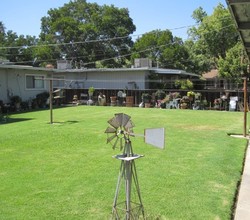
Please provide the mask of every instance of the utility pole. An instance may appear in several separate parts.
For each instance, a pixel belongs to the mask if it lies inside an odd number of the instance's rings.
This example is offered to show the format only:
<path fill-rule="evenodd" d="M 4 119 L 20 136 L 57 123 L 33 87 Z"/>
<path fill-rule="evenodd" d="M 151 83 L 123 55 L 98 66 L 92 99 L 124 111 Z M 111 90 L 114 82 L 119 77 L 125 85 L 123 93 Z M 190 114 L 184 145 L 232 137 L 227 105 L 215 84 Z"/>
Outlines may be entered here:
<path fill-rule="evenodd" d="M 244 119 L 243 132 L 243 136 L 246 137 L 247 131 L 247 113 L 248 109 L 247 92 L 247 88 L 248 74 L 248 70 L 247 68 L 247 72 L 244 72 L 243 68 L 241 71 L 241 75 L 243 76 L 243 90 L 244 96 L 243 100 L 244 106 Z M 244 57 L 244 53 L 242 50 L 241 57 L 241 66 L 243 66 Z"/>
<path fill-rule="evenodd" d="M 245 138 L 247 134 L 247 120 L 248 104 L 248 91 L 247 86 L 248 78 L 250 71 L 250 65 L 247 65 L 247 68 L 246 73 L 241 72 L 244 76 L 244 129 L 243 134 Z M 242 59 L 241 62 L 242 63 L 243 63 Z"/>

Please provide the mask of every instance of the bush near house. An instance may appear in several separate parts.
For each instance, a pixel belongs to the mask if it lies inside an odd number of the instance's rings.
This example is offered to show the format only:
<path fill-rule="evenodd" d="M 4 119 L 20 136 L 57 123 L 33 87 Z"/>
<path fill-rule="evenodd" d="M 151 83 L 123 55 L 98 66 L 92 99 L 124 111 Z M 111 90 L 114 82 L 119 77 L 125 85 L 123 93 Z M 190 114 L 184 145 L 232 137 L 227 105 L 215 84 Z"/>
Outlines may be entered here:
<path fill-rule="evenodd" d="M 46 103 L 49 97 L 49 93 L 45 91 L 45 92 L 40 93 L 36 95 L 36 99 L 38 106 L 38 107 L 43 108 L 46 106 Z"/>
<path fill-rule="evenodd" d="M 10 98 L 10 100 L 12 104 L 21 103 L 22 101 L 21 97 L 17 95 L 13 96 Z"/>

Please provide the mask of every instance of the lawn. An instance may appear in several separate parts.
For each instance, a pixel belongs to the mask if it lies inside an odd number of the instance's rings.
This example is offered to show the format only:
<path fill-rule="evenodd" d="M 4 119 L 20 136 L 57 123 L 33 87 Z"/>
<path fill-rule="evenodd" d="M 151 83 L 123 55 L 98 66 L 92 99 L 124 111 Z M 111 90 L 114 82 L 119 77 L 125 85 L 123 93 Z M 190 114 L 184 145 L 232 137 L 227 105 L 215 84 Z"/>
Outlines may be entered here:
<path fill-rule="evenodd" d="M 107 144 L 105 130 L 108 125 L 107 120 L 113 117 L 115 113 L 125 113 L 131 116 L 135 125 L 134 132 L 142 135 L 144 128 L 161 127 L 166 127 L 166 148 L 162 150 L 144 143 L 141 137 L 131 138 L 134 152 L 146 156 L 136 161 L 136 165 L 143 203 L 147 219 L 167 219 L 171 220 L 204 219 L 224 220 L 232 218 L 235 197 L 240 179 L 247 142 L 243 139 L 230 137 L 228 133 L 242 133 L 243 128 L 243 113 L 239 112 L 176 110 L 110 107 L 78 106 L 55 109 L 53 113 L 55 124 L 49 124 L 50 119 L 49 110 L 45 110 L 11 115 L 8 123 L 2 122 L 0 128 L 0 219 L 101 219 L 109 219 L 111 212 L 120 163 L 111 157 L 121 152 L 112 149 L 111 145 Z"/>

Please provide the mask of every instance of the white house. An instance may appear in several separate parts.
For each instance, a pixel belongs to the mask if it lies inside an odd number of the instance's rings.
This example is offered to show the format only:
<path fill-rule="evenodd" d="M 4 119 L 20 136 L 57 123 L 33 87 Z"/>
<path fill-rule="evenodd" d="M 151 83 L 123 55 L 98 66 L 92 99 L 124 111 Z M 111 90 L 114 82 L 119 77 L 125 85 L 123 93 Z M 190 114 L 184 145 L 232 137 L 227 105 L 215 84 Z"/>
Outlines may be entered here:
<path fill-rule="evenodd" d="M 49 83 L 52 78 L 53 82 L 53 89 L 57 88 L 78 89 L 87 89 L 92 86 L 97 89 L 132 89 L 143 90 L 149 88 L 149 76 L 153 74 L 160 75 L 162 80 L 168 79 L 173 81 L 181 77 L 187 78 L 194 77 L 199 77 L 195 74 L 189 73 L 181 70 L 153 68 L 149 66 L 142 67 L 105 69 L 94 69 L 78 68 L 72 69 L 68 62 L 69 61 L 59 61 L 57 67 L 58 68 L 40 68 L 28 66 L 24 66 L 0 64 L 0 98 L 4 103 L 9 102 L 11 96 L 18 95 L 25 101 L 34 98 L 36 95 L 45 91 L 49 91 Z"/>

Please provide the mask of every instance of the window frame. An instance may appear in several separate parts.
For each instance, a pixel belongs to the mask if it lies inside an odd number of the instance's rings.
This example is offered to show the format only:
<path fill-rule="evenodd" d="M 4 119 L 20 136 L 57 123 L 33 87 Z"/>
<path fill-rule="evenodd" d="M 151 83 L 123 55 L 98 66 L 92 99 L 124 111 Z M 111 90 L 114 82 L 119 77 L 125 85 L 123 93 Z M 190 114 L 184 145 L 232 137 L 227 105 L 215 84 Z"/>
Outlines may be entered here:
<path fill-rule="evenodd" d="M 46 89 L 46 85 L 45 81 L 46 75 L 42 74 L 25 74 L 25 89 L 28 90 L 42 90 Z M 28 85 L 27 81 L 27 77 L 35 77 L 33 78 L 37 77 L 41 77 L 40 81 L 41 79 L 43 82 L 43 87 L 38 87 L 40 88 L 35 87 L 35 83 L 33 88 L 28 88 L 27 85 L 28 87 L 27 83 Z M 33 80 L 35 80 L 34 78 Z"/>

